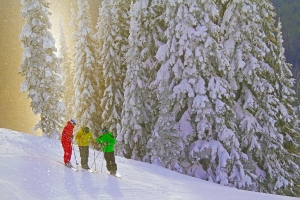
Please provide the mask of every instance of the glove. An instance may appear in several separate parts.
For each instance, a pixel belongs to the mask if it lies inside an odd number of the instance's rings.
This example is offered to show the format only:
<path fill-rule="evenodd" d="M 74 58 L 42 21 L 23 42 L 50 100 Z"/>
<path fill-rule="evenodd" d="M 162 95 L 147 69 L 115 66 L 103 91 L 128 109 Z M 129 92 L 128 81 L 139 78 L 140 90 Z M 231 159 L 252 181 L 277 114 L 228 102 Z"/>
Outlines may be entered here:
<path fill-rule="evenodd" d="M 100 145 L 95 145 L 95 147 L 94 148 L 99 151 L 102 149 Z"/>

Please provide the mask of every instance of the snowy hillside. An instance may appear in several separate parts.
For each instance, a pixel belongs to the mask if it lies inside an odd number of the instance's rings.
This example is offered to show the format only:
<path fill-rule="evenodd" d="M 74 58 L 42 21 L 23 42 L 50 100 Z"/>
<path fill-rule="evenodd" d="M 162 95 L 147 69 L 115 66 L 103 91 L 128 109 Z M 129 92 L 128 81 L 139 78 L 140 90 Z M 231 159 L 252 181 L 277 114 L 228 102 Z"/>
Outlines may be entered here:
<path fill-rule="evenodd" d="M 8 200 L 61 200 L 82 199 L 86 200 L 91 199 L 111 199 L 150 200 L 165 199 L 205 200 L 289 200 L 298 198 L 273 195 L 244 191 L 219 185 L 191 177 L 176 173 L 158 166 L 117 157 L 118 171 L 123 177 L 119 179 L 106 173 L 105 160 L 103 164 L 103 173 L 93 174 L 86 171 L 80 171 L 76 172 L 58 163 L 57 161 L 62 161 L 63 152 L 60 141 L 17 132 L 5 129 L 0 129 L 0 193 L 1 199 Z M 96 169 L 100 172 L 103 155 L 101 151 L 96 162 Z M 89 161 L 90 165 L 94 161 L 94 152 L 91 148 Z M 75 145 L 77 161 L 80 161 L 78 147 Z M 72 159 L 73 166 L 76 163 L 73 154 Z M 99 151 L 95 151 L 96 156 Z"/>

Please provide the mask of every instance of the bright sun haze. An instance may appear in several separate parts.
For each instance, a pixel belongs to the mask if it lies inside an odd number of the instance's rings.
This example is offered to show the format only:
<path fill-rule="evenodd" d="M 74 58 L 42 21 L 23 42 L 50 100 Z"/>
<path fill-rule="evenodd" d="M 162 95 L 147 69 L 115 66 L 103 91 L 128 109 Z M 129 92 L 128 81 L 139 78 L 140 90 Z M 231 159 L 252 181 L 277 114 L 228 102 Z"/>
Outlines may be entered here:
<path fill-rule="evenodd" d="M 2 0 L 0 3 L 0 28 L 1 32 L 0 37 L 0 48 L 1 46 L 0 61 L 1 72 L 0 75 L 0 89 L 1 93 L 0 104 L 0 127 L 38 135 L 42 134 L 40 130 L 33 132 L 33 129 L 39 120 L 39 116 L 35 116 L 30 107 L 31 100 L 27 98 L 27 93 L 22 93 L 20 90 L 21 84 L 25 78 L 19 75 L 18 72 L 22 59 L 22 55 L 23 51 L 21 47 L 21 43 L 18 36 L 21 34 L 25 21 L 21 15 L 21 8 L 22 10 L 21 0 Z M 53 13 L 50 17 L 50 21 L 52 24 L 52 29 L 50 30 L 56 41 L 56 46 L 59 47 L 59 12 L 63 18 L 63 22 L 65 34 L 68 44 L 69 52 L 73 48 L 70 46 L 72 39 L 71 40 L 72 29 L 69 25 L 71 18 L 71 3 L 76 10 L 77 8 L 77 0 L 52 0 L 49 11 Z M 88 0 L 91 10 L 92 22 L 94 27 L 98 16 L 98 9 L 100 4 L 100 0 Z"/>

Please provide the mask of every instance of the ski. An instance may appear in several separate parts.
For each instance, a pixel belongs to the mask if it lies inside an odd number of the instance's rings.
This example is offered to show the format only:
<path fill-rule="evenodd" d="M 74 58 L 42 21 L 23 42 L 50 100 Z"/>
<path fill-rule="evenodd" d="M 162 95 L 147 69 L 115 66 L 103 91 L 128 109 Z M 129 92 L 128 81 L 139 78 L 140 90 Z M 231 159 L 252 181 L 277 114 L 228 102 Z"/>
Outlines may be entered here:
<path fill-rule="evenodd" d="M 56 161 L 66 167 L 71 169 L 75 171 L 80 171 L 74 167 L 70 167 L 65 165 L 65 164 L 59 161 Z"/>
<path fill-rule="evenodd" d="M 122 176 L 118 174 L 112 175 L 114 174 L 109 174 L 111 175 L 118 178 L 122 178 Z"/>
<path fill-rule="evenodd" d="M 122 178 L 122 176 L 118 174 L 111 174 L 110 172 L 106 172 L 109 174 L 113 176 L 118 178 Z"/>
<path fill-rule="evenodd" d="M 87 171 L 91 172 L 89 173 L 99 173 L 99 171 L 91 169 Z"/>
<path fill-rule="evenodd" d="M 73 167 L 67 167 L 75 171 L 79 171 L 79 170 Z"/>
<path fill-rule="evenodd" d="M 91 173 L 100 173 L 96 170 L 90 169 L 86 170 L 88 169 L 83 169 L 82 167 L 82 171 L 87 171 Z"/>

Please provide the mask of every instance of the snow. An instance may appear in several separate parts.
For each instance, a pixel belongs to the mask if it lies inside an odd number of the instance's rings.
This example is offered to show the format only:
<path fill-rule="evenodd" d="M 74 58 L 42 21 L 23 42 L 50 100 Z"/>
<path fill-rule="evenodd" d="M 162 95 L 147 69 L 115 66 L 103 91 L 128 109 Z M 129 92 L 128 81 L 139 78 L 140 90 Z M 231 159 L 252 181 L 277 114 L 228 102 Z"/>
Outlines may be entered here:
<path fill-rule="evenodd" d="M 21 92 L 25 92 L 28 91 L 29 87 L 28 89 L 28 82 L 25 80 L 21 85 Z"/>
<path fill-rule="evenodd" d="M 54 199 L 58 200 L 79 199 L 130 199 L 128 200 L 141 199 L 145 200 L 162 199 L 207 200 L 254 200 L 290 200 L 298 198 L 245 191 L 234 188 L 223 186 L 177 173 L 153 164 L 144 163 L 119 157 L 115 157 L 118 165 L 118 173 L 122 175 L 121 180 L 106 173 L 105 160 L 103 163 L 103 168 L 102 172 L 93 174 L 86 171 L 80 171 L 76 172 L 58 163 L 57 161 L 62 161 L 63 151 L 59 140 L 46 137 L 41 137 L 0 128 L 0 189 L 1 199 L 18 200 L 41 200 Z M 96 161 L 96 169 L 100 172 L 103 158 L 101 151 Z M 89 164 L 93 163 L 94 157 L 98 152 L 90 149 Z M 75 154 L 78 162 L 79 158 L 78 147 L 75 145 Z M 72 160 L 73 166 L 76 164 L 73 153 Z M 283 179 L 281 184 L 285 184 Z"/>

